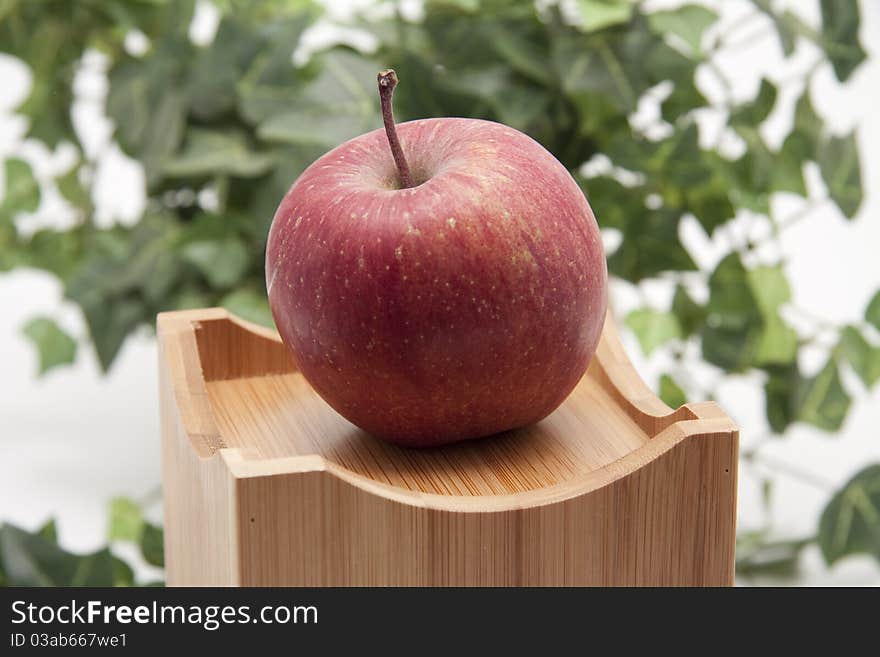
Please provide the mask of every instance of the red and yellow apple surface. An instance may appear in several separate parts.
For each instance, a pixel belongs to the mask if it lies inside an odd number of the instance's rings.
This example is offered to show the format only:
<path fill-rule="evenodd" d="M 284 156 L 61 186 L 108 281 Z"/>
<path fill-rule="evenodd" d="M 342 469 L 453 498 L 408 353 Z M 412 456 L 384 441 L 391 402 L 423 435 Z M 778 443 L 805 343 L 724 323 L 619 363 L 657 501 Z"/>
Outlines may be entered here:
<path fill-rule="evenodd" d="M 425 119 L 394 125 L 389 100 L 397 79 L 391 71 L 378 76 L 386 127 L 350 140 L 318 159 L 296 180 L 278 207 L 268 238 L 266 261 L 267 288 L 274 320 L 300 371 L 320 396 L 349 421 L 376 436 L 407 446 L 432 446 L 484 436 L 537 422 L 558 407 L 584 374 L 598 342 L 606 310 L 606 265 L 598 226 L 586 198 L 565 167 L 537 142 L 510 127 L 487 121 L 458 118 Z"/>

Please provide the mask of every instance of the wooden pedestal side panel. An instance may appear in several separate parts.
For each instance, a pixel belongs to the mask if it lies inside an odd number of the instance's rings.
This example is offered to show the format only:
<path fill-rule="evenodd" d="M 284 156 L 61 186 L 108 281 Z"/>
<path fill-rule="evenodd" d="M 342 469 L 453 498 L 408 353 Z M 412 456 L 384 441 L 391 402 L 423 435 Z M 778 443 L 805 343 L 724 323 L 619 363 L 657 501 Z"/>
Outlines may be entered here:
<path fill-rule="evenodd" d="M 656 398 L 637 376 L 623 352 L 610 318 L 588 373 L 563 406 L 539 424 L 488 439 L 428 450 L 406 450 L 374 439 L 342 419 L 307 386 L 275 334 L 213 309 L 159 315 L 167 581 L 173 585 L 443 585 L 466 586 L 570 585 L 731 585 L 733 581 L 738 433 L 732 421 L 713 403 L 690 404 L 673 411 Z"/>
<path fill-rule="evenodd" d="M 191 332 L 178 333 L 173 326 L 165 325 L 160 340 L 159 384 L 162 444 L 163 496 L 166 580 L 174 585 L 239 585 L 234 491 L 234 479 L 216 451 L 223 444 L 211 429 L 212 423 L 210 416 L 199 416 L 199 404 L 188 403 L 178 404 L 178 400 L 190 400 L 199 396 L 199 381 L 189 381 L 181 375 L 190 368 L 171 367 L 197 356 L 197 352 L 181 350 L 195 347 Z M 181 408 L 187 416 L 181 417 Z"/>

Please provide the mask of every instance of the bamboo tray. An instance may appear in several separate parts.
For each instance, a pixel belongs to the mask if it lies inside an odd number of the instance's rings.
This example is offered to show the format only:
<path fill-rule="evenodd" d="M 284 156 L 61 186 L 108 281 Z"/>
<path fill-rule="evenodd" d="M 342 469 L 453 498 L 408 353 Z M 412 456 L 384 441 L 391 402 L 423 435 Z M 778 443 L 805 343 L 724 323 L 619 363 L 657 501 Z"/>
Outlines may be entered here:
<path fill-rule="evenodd" d="M 714 402 L 689 404 L 673 411 L 651 393 L 635 372 L 622 349 L 612 319 L 607 319 L 598 351 L 581 383 L 559 409 L 538 425 L 486 439 L 426 450 L 403 449 L 374 439 L 344 420 L 313 392 L 293 364 L 276 333 L 241 320 L 218 308 L 160 314 L 158 319 L 167 582 L 174 585 L 731 585 L 733 580 L 738 429 Z"/>

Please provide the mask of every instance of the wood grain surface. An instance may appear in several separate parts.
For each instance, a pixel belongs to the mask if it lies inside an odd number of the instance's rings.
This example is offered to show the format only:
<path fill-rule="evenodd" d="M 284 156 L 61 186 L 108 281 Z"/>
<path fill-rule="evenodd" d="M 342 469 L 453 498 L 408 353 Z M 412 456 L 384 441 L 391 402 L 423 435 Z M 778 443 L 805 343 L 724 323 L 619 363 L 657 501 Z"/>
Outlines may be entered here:
<path fill-rule="evenodd" d="M 589 371 L 565 403 L 538 425 L 479 440 L 428 450 L 403 449 L 371 437 L 335 413 L 304 381 L 275 333 L 240 320 L 217 308 L 159 315 L 167 579 L 170 584 L 317 585 L 731 585 L 733 576 L 738 429 L 714 403 L 691 404 L 672 411 L 645 386 L 627 359 L 610 318 Z"/>

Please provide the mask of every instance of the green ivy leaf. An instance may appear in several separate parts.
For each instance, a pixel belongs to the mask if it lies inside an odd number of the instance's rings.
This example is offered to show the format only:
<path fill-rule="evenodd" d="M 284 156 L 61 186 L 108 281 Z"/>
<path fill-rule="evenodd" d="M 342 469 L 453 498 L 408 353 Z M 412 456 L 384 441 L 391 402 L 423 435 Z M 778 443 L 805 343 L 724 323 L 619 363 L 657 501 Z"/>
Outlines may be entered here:
<path fill-rule="evenodd" d="M 803 197 L 807 197 L 807 189 L 803 174 L 803 161 L 797 159 L 784 151 L 784 145 L 782 150 L 780 151 L 777 160 L 777 166 L 773 171 L 771 175 L 770 188 L 770 192 L 789 192 Z"/>
<path fill-rule="evenodd" d="M 851 400 L 843 386 L 840 378 L 838 364 L 833 356 L 815 377 L 806 380 L 799 393 L 797 402 L 798 412 L 798 419 L 806 422 L 828 432 L 834 432 L 840 429 L 847 414 Z"/>
<path fill-rule="evenodd" d="M 191 242 L 181 249 L 183 258 L 197 267 L 214 289 L 224 289 L 232 286 L 241 281 L 251 262 L 250 254 L 247 247 L 241 240 L 230 237 L 222 240 L 202 241 Z"/>
<path fill-rule="evenodd" d="M 695 271 L 697 267 L 693 260 L 681 244 L 678 236 L 679 214 L 669 210 L 652 210 L 642 209 L 636 214 L 629 216 L 626 225 L 623 229 L 623 240 L 621 246 L 609 259 L 609 268 L 612 273 L 632 282 L 636 282 L 664 271 Z"/>
<path fill-rule="evenodd" d="M 841 355 L 847 360 L 858 375 L 867 388 L 871 388 L 880 378 L 880 347 L 872 346 L 855 327 L 847 326 L 842 329 L 840 336 L 840 345 Z"/>
<path fill-rule="evenodd" d="M 492 65 L 473 69 L 467 68 L 462 69 L 460 74 L 450 79 L 445 76 L 437 80 L 447 92 L 476 99 L 483 103 L 489 104 L 494 107 L 496 97 L 517 86 L 517 75 L 505 61 L 502 60 Z M 406 103 L 406 94 L 402 98 Z"/>
<path fill-rule="evenodd" d="M 780 149 L 771 173 L 771 191 L 785 191 L 805 196 L 807 192 L 803 174 L 803 163 L 816 158 L 822 139 L 821 129 L 822 121 L 813 108 L 810 97 L 809 86 L 806 87 L 796 105 L 793 127 Z"/>
<path fill-rule="evenodd" d="M 676 409 L 688 402 L 686 396 L 682 389 L 671 376 L 665 374 L 660 377 L 660 387 L 659 394 L 661 399 L 671 408 Z"/>
<path fill-rule="evenodd" d="M 711 325 L 739 328 L 751 323 L 758 315 L 760 306 L 752 287 L 749 276 L 737 253 L 731 253 L 720 262 L 709 278 L 710 298 L 707 307 L 709 314 L 707 320 Z M 759 274 L 759 278 L 776 279 L 768 271 L 763 274 Z M 780 292 L 771 293 L 771 298 L 777 296 Z"/>
<path fill-rule="evenodd" d="M 363 133 L 362 125 L 351 115 L 320 114 L 318 110 L 304 108 L 299 110 L 289 110 L 281 114 L 271 117 L 260 125 L 257 134 L 262 140 L 294 144 L 318 144 L 331 148 Z"/>
<path fill-rule="evenodd" d="M 78 555 L 67 552 L 58 546 L 54 540 L 40 531 L 32 533 L 5 522 L 0 528 L 0 571 L 4 572 L 5 584 L 14 586 L 114 586 L 114 557 L 106 548 L 90 554 Z"/>
<path fill-rule="evenodd" d="M 274 159 L 271 154 L 253 151 L 248 145 L 245 136 L 239 132 L 231 131 L 221 131 L 193 128 L 188 133 L 183 149 L 177 154 L 166 159 L 162 167 L 162 175 L 176 177 L 210 176 L 224 174 L 247 178 L 257 177 L 267 172 L 273 165 Z"/>
<path fill-rule="evenodd" d="M 102 369 L 108 370 L 127 335 L 145 322 L 153 323 L 157 312 L 167 308 L 168 297 L 185 272 L 179 257 L 171 248 L 179 229 L 164 215 L 145 215 L 137 225 L 130 229 L 117 228 L 89 233 L 89 247 L 66 281 L 65 294 L 82 308 Z"/>
<path fill-rule="evenodd" d="M 81 183 L 79 177 L 81 167 L 77 166 L 55 180 L 57 188 L 67 201 L 77 208 L 85 208 L 91 205 L 90 193 L 86 189 Z"/>
<path fill-rule="evenodd" d="M 706 319 L 706 309 L 694 301 L 686 291 L 683 286 L 677 285 L 674 293 L 671 310 L 676 317 L 682 329 L 683 336 L 687 337 L 694 334 L 704 323 Z"/>
<path fill-rule="evenodd" d="M 630 217 L 644 211 L 644 201 L 641 194 L 630 188 L 625 187 L 613 178 L 604 176 L 585 179 L 580 177 L 576 178 L 581 186 L 593 210 L 598 223 L 603 228 L 624 229 Z"/>
<path fill-rule="evenodd" d="M 510 84 L 499 91 L 497 95 L 490 99 L 491 106 L 498 115 L 500 122 L 525 132 L 529 132 L 533 124 L 542 120 L 551 102 L 547 96 L 541 93 L 535 93 L 534 87 L 524 85 Z"/>
<path fill-rule="evenodd" d="M 830 60 L 837 79 L 842 82 L 846 82 L 852 73 L 866 58 L 866 54 L 859 41 L 860 12 L 858 3 L 847 0 L 821 0 L 822 27 L 821 44 Z"/>
<path fill-rule="evenodd" d="M 112 560 L 113 578 L 113 587 L 129 587 L 135 585 L 135 579 L 133 570 L 129 565 L 117 557 L 113 556 Z"/>
<path fill-rule="evenodd" d="M 851 401 L 840 379 L 838 363 L 833 353 L 823 368 L 813 378 L 803 378 L 794 360 L 784 365 L 769 364 L 764 367 L 768 374 L 768 379 L 765 385 L 766 405 L 766 414 L 772 430 L 777 433 L 781 433 L 793 422 L 801 420 L 828 432 L 839 431 L 846 417 Z"/>
<path fill-rule="evenodd" d="M 799 162 L 815 158 L 821 139 L 823 121 L 816 112 L 811 101 L 809 86 L 802 93 L 796 104 L 792 131 L 786 139 L 781 151 Z"/>
<path fill-rule="evenodd" d="M 41 196 L 40 187 L 29 164 L 23 160 L 16 158 L 10 158 L 5 161 L 5 189 L 0 208 L 0 222 L 11 220 L 18 212 L 35 212 L 39 206 Z"/>
<path fill-rule="evenodd" d="M 276 113 L 270 115 L 258 125 L 257 134 L 261 139 L 296 144 L 319 143 L 328 146 L 334 146 L 354 136 L 378 127 L 380 123 L 379 107 L 375 85 L 375 76 L 380 67 L 369 59 L 352 52 L 336 51 L 323 54 L 318 62 L 321 72 L 319 76 L 302 89 L 295 102 Z"/>
<path fill-rule="evenodd" d="M 754 0 L 754 4 L 758 9 L 769 17 L 772 21 L 780 40 L 784 55 L 788 57 L 793 54 L 797 37 L 805 31 L 803 24 L 797 16 L 789 11 L 782 12 L 781 14 L 776 13 L 772 8 L 770 0 Z"/>
<path fill-rule="evenodd" d="M 828 186 L 829 194 L 847 218 L 853 218 L 858 211 L 862 201 L 862 183 L 858 149 L 854 132 L 844 137 L 830 137 L 819 147 L 818 160 L 823 178 Z"/>
<path fill-rule="evenodd" d="M 74 100 L 73 87 L 75 67 L 87 48 L 118 50 L 125 31 L 117 28 L 114 15 L 104 11 L 83 11 L 67 2 L 49 8 L 41 3 L 19 2 L 3 3 L 0 20 L 0 50 L 26 61 L 32 72 L 28 96 L 16 112 L 27 119 L 27 136 L 42 141 L 52 150 L 62 140 L 76 141 L 76 136 L 71 121 L 71 106 Z M 37 34 L 41 35 L 39 39 L 32 38 Z"/>
<path fill-rule="evenodd" d="M 676 79 L 672 91 L 661 103 L 661 115 L 664 120 L 672 124 L 676 124 L 693 110 L 710 105 L 708 101 L 696 85 L 692 73 L 682 78 Z"/>
<path fill-rule="evenodd" d="M 183 68 L 189 59 L 191 46 L 188 41 L 164 39 L 143 60 L 129 59 L 114 67 L 109 73 L 110 87 L 107 103 L 107 112 L 116 124 L 116 135 L 123 148 L 143 165 L 149 186 L 158 183 L 162 166 L 182 141 L 186 126 L 187 94 L 181 78 Z"/>
<path fill-rule="evenodd" d="M 747 349 L 743 349 L 740 355 L 749 355 L 750 361 L 736 359 L 736 366 L 742 368 L 751 363 L 756 365 L 785 364 L 793 361 L 797 353 L 798 335 L 779 315 L 780 308 L 791 299 L 790 287 L 781 265 L 758 267 L 747 271 L 736 256 L 730 256 L 718 266 L 710 281 L 712 296 L 709 306 L 712 327 L 721 329 L 743 327 L 742 335 L 754 338 Z M 709 335 L 709 344 L 714 351 L 716 362 L 735 362 L 722 355 L 728 353 L 725 346 L 719 343 L 714 334 Z M 744 285 L 739 288 L 730 287 Z"/>
<path fill-rule="evenodd" d="M 20 242 L 16 255 L 21 259 L 18 264 L 44 270 L 53 274 L 63 281 L 67 280 L 76 268 L 79 260 L 82 256 L 84 229 L 63 230 L 41 229 L 32 234 L 29 240 Z"/>
<path fill-rule="evenodd" d="M 758 309 L 758 303 L 749 284 L 747 273 L 737 253 L 731 253 L 719 263 L 709 279 L 710 297 L 707 306 L 706 322 L 701 332 L 702 354 L 707 361 L 729 371 L 743 371 L 753 364 L 763 328 L 763 322 Z"/>
<path fill-rule="evenodd" d="M 631 137 L 625 127 L 626 114 L 635 110 L 640 96 L 654 84 L 674 76 L 681 76 L 682 69 L 692 71 L 693 64 L 663 43 L 640 23 L 631 29 L 612 38 L 604 33 L 597 33 L 590 36 L 562 34 L 551 43 L 551 58 L 563 91 L 577 106 L 580 130 L 586 133 L 595 133 L 612 124 L 615 128 L 607 134 Z M 581 159 L 575 166 L 586 160 L 588 156 Z"/>
<path fill-rule="evenodd" d="M 242 289 L 233 292 L 226 296 L 220 301 L 220 305 L 232 313 L 248 321 L 274 328 L 274 323 L 265 294 L 259 294 L 249 289 Z"/>
<path fill-rule="evenodd" d="M 545 85 L 553 83 L 549 69 L 540 64 L 545 56 L 541 46 L 532 37 L 531 30 L 521 29 L 521 24 L 516 24 L 497 22 L 487 26 L 484 35 L 496 52 L 509 66 L 512 70 L 540 84 Z"/>
<path fill-rule="evenodd" d="M 104 372 L 108 371 L 113 363 L 127 336 L 150 317 L 142 304 L 134 299 L 124 299 L 111 304 L 102 303 L 93 305 L 84 305 L 83 310 L 91 338 L 101 367 Z"/>
<path fill-rule="evenodd" d="M 781 265 L 762 266 L 747 271 L 746 276 L 753 296 L 761 313 L 766 317 L 772 317 L 777 314 L 781 306 L 791 300 L 791 290 L 785 273 Z"/>
<path fill-rule="evenodd" d="M 187 73 L 187 104 L 194 115 L 201 121 L 215 121 L 234 110 L 238 99 L 238 85 L 265 45 L 262 35 L 238 18 L 227 13 L 222 15 L 212 42 L 208 46 L 199 49 L 192 64 Z M 291 54 L 297 43 L 295 39 L 290 42 Z M 287 61 L 291 69 L 293 62 Z"/>
<path fill-rule="evenodd" d="M 173 297 L 170 307 L 171 310 L 186 310 L 191 309 L 202 308 L 212 305 L 211 296 L 195 287 L 187 287 L 179 290 Z"/>
<path fill-rule="evenodd" d="M 764 122 L 771 112 L 776 102 L 777 90 L 775 86 L 766 79 L 762 79 L 757 96 L 750 102 L 735 108 L 730 114 L 730 123 L 735 127 L 745 127 L 754 128 Z"/>
<path fill-rule="evenodd" d="M 627 22 L 632 17 L 633 0 L 577 0 L 577 7 L 579 14 L 578 27 L 585 32 L 592 32 L 623 23 Z"/>
<path fill-rule="evenodd" d="M 215 4 L 222 12 L 235 12 L 241 17 L 258 26 L 271 20 L 281 21 L 287 19 L 290 15 L 297 16 L 302 10 L 313 6 L 310 0 L 244 0 L 217 0 L 211 4 Z"/>
<path fill-rule="evenodd" d="M 47 317 L 39 317 L 29 320 L 22 329 L 22 333 L 36 346 L 39 357 L 39 366 L 38 375 L 42 375 L 56 367 L 72 363 L 75 359 L 77 346 L 75 340 L 68 335 L 55 321 Z"/>
<path fill-rule="evenodd" d="M 762 331 L 762 325 L 758 323 L 747 323 L 738 328 L 713 325 L 711 315 L 701 332 L 701 354 L 706 361 L 731 373 L 738 373 L 743 372 L 756 363 L 756 357 L 758 346 Z"/>
<path fill-rule="evenodd" d="M 788 426 L 797 420 L 797 404 L 798 392 L 804 384 L 796 363 L 791 363 L 784 366 L 769 366 L 765 367 L 768 377 L 764 387 L 765 395 L 765 413 L 769 424 L 773 432 L 780 434 L 786 430 Z"/>
<path fill-rule="evenodd" d="M 712 182 L 712 171 L 702 163 L 700 144 L 696 124 L 692 124 L 672 136 L 661 145 L 649 166 L 662 174 L 668 189 L 680 188 L 685 190 L 706 185 Z"/>
<path fill-rule="evenodd" d="M 740 128 L 739 132 L 746 142 L 747 148 L 744 154 L 738 159 L 731 162 L 719 157 L 709 157 L 710 161 L 725 179 L 729 187 L 730 198 L 735 206 L 747 209 L 759 214 L 767 215 L 770 211 L 769 198 L 772 186 L 774 168 L 776 158 L 764 143 L 757 130 L 753 129 Z"/>
<path fill-rule="evenodd" d="M 37 534 L 48 542 L 57 544 L 58 540 L 58 535 L 56 522 L 54 518 L 51 518 L 38 529 Z"/>
<path fill-rule="evenodd" d="M 143 525 L 143 530 L 140 541 L 140 546 L 142 554 L 147 563 L 159 567 L 164 567 L 164 551 L 163 532 L 162 528 L 147 522 Z"/>
<path fill-rule="evenodd" d="M 730 198 L 730 192 L 727 182 L 719 175 L 713 175 L 709 181 L 702 185 L 684 187 L 685 202 L 684 207 L 693 214 L 710 237 L 718 227 L 724 224 L 735 216 L 736 211 Z"/>
<path fill-rule="evenodd" d="M 658 347 L 672 339 L 682 337 L 682 330 L 675 315 L 665 312 L 648 309 L 640 309 L 632 311 L 626 318 L 625 323 L 634 333 L 638 340 L 644 353 L 648 355 Z"/>
<path fill-rule="evenodd" d="M 752 536 L 747 535 L 738 539 L 737 548 L 736 571 L 738 575 L 746 577 L 760 575 L 788 578 L 795 576 L 798 572 L 799 560 L 803 549 L 811 543 L 812 539 L 767 540 L 762 536 L 757 536 L 753 541 Z"/>
<path fill-rule="evenodd" d="M 818 533 L 818 541 L 826 562 L 831 565 L 848 556 L 858 554 L 868 554 L 880 561 L 880 464 L 873 464 L 860 471 L 837 492 L 828 503 L 820 518 Z"/>
<path fill-rule="evenodd" d="M 111 500 L 109 506 L 108 537 L 111 541 L 115 540 L 139 542 L 143 531 L 145 522 L 139 505 L 129 498 L 118 497 Z"/>
<path fill-rule="evenodd" d="M 688 4 L 673 10 L 656 12 L 648 15 L 648 22 L 652 29 L 659 34 L 673 34 L 689 47 L 692 54 L 697 56 L 701 51 L 701 38 L 705 30 L 717 20 L 717 13 L 698 5 Z"/>
<path fill-rule="evenodd" d="M 868 305 L 865 312 L 865 319 L 876 328 L 880 331 L 880 291 L 878 291 L 871 300 Z"/>
<path fill-rule="evenodd" d="M 686 114 L 692 110 L 709 104 L 695 84 L 695 76 L 700 58 L 689 57 L 683 54 L 661 39 L 651 45 L 649 53 L 641 63 L 645 67 L 650 85 L 669 80 L 674 86 L 670 95 L 661 105 L 662 118 L 674 124 L 677 118 Z M 627 56 L 633 61 L 638 61 L 638 54 L 630 49 Z"/>
<path fill-rule="evenodd" d="M 308 24 L 308 12 L 304 15 L 298 15 L 286 20 L 276 20 L 266 25 L 261 35 L 264 40 L 257 56 L 253 57 L 245 72 L 235 83 L 238 111 L 249 124 L 256 125 L 273 115 L 286 111 L 301 101 L 302 88 L 305 81 L 305 75 L 293 65 L 293 54 L 298 45 L 301 34 Z M 218 60 L 210 53 L 205 53 L 205 66 L 213 68 Z M 215 41 L 216 49 L 226 50 L 222 41 Z M 227 93 L 224 87 L 220 93 Z M 222 35 L 218 29 L 218 38 Z M 247 38 L 256 38 L 253 34 Z"/>
<path fill-rule="evenodd" d="M 478 12 L 481 8 L 481 0 L 428 0 L 427 5 L 432 6 L 444 7 L 447 6 L 452 7 L 463 12 L 472 14 Z"/>
<path fill-rule="evenodd" d="M 784 364 L 793 362 L 796 358 L 798 345 L 798 334 L 776 314 L 764 318 L 764 323 L 760 331 L 755 350 L 754 360 L 756 365 L 777 364 Z"/>

